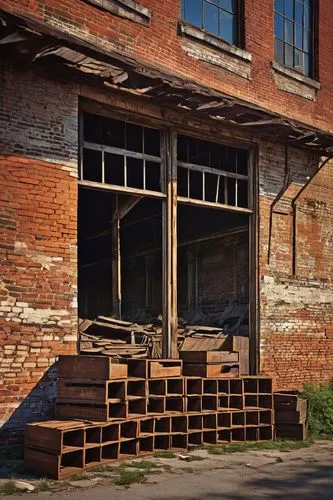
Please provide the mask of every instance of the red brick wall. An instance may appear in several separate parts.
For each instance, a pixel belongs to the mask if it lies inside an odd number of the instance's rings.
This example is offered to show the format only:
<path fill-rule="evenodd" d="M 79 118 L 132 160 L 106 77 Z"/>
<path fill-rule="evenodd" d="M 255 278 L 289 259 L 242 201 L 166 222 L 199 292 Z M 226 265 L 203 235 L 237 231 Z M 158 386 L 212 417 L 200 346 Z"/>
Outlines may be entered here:
<path fill-rule="evenodd" d="M 332 334 L 333 314 L 332 259 L 333 209 L 332 181 L 333 165 L 327 164 L 302 193 L 297 202 L 295 252 L 293 248 L 293 218 L 291 202 L 316 167 L 316 160 L 306 155 L 292 151 L 290 157 L 291 179 L 294 183 L 276 207 L 276 211 L 273 215 L 270 258 L 268 264 L 270 215 L 270 206 L 278 190 L 278 184 L 272 193 L 267 192 L 273 186 L 272 179 L 267 183 L 262 180 L 260 203 L 260 325 L 261 370 L 275 378 L 277 389 L 299 389 L 307 382 L 323 383 L 333 380 L 333 338 Z M 262 149 L 260 174 L 261 180 L 265 171 L 265 165 L 273 165 Z M 281 167 L 280 172 L 280 187 L 283 181 L 283 171 Z M 295 259 L 295 275 L 293 275 L 293 259 Z"/>
<path fill-rule="evenodd" d="M 252 63 L 250 63 L 251 79 L 244 78 L 218 66 L 188 56 L 183 49 L 184 41 L 177 33 L 177 24 L 180 17 L 180 0 L 140 0 L 141 5 L 150 8 L 152 13 L 151 25 L 147 27 L 126 19 L 115 16 L 80 0 L 0 0 L 0 6 L 17 13 L 32 16 L 49 24 L 107 48 L 112 48 L 125 53 L 144 62 L 151 64 L 227 93 L 256 103 L 279 113 L 328 129 L 333 130 L 333 108 L 326 105 L 333 92 L 333 76 L 331 70 L 331 63 L 333 59 L 333 47 L 331 41 L 331 27 L 333 23 L 333 6 L 330 0 L 320 0 L 318 54 L 316 76 L 322 86 L 314 101 L 280 90 L 275 82 L 271 64 L 274 58 L 273 17 L 273 1 L 245 0 L 245 49 L 252 54 Z M 226 57 L 220 50 L 213 53 L 220 59 Z M 196 42 L 199 50 L 203 46 Z"/>
<path fill-rule="evenodd" d="M 27 421 L 42 419 L 51 415 L 54 397 L 55 359 L 59 354 L 76 353 L 76 324 L 77 320 L 76 291 L 76 228 L 77 188 L 76 181 L 60 165 L 16 156 L 1 156 L 0 161 L 0 377 L 0 427 L 2 436 L 13 430 L 20 430 Z"/>

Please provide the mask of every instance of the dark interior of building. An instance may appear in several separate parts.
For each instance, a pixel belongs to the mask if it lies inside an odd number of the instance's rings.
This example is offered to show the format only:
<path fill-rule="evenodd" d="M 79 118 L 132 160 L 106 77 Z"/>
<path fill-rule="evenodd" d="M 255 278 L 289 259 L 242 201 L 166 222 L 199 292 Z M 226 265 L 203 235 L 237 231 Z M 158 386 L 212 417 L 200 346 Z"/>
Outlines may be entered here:
<path fill-rule="evenodd" d="M 233 318 L 237 317 L 240 321 L 231 323 L 235 327 L 247 328 L 249 262 L 248 257 L 248 216 L 209 208 L 195 207 L 179 204 L 177 213 L 178 223 L 178 308 L 179 318 L 187 323 L 211 326 L 224 326 Z M 122 300 L 121 313 L 123 319 L 145 323 L 162 313 L 162 201 L 148 198 L 141 198 L 120 223 L 121 281 Z M 112 315 L 112 260 L 113 248 L 111 222 L 116 199 L 121 200 L 126 197 L 99 190 L 80 188 L 79 197 L 79 316 L 92 319 L 100 315 Z"/>

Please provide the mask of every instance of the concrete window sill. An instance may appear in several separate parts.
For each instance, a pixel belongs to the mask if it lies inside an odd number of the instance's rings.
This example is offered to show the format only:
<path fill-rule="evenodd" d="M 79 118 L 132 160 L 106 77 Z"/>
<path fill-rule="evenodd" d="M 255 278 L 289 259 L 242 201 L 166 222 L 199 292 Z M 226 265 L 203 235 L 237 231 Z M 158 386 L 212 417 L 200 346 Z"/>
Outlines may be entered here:
<path fill-rule="evenodd" d="M 207 45 L 215 49 L 218 49 L 232 56 L 234 56 L 246 62 L 252 62 L 252 55 L 248 52 L 233 45 L 229 44 L 221 39 L 183 21 L 179 21 L 179 34 L 186 37 L 202 42 Z"/>
<path fill-rule="evenodd" d="M 302 74 L 291 68 L 289 68 L 280 64 L 275 61 L 272 62 L 272 67 L 274 71 L 283 75 L 293 80 L 309 87 L 316 90 L 320 90 L 321 86 L 320 83 Z"/>
<path fill-rule="evenodd" d="M 151 17 L 151 11 L 148 9 L 139 5 L 139 3 L 134 0 L 84 0 L 85 2 L 93 5 L 101 9 L 116 15 L 133 21 L 145 25 L 149 25 Z"/>

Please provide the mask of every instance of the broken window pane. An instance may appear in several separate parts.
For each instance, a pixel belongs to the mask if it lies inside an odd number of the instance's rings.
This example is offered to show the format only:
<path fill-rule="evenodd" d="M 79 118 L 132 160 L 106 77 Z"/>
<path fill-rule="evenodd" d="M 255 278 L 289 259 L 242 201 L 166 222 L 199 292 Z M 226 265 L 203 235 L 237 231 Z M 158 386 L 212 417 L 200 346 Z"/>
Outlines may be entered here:
<path fill-rule="evenodd" d="M 126 135 L 125 146 L 126 150 L 132 151 L 135 152 L 143 152 L 143 127 L 141 126 L 129 123 L 126 123 Z"/>
<path fill-rule="evenodd" d="M 83 156 L 83 180 L 98 182 L 102 182 L 102 154 L 101 152 L 88 149 L 84 149 Z"/>
<path fill-rule="evenodd" d="M 193 171 L 190 171 L 190 197 L 196 199 L 202 200 L 203 198 L 203 176 L 202 172 L 195 171 L 191 170 Z"/>
<path fill-rule="evenodd" d="M 146 161 L 145 169 L 146 181 L 146 189 L 154 191 L 161 191 L 160 178 L 161 180 L 161 167 L 160 163 L 158 163 Z"/>
<path fill-rule="evenodd" d="M 84 113 L 84 147 L 83 157 L 84 173 L 83 180 L 89 180 L 138 189 L 146 189 L 161 192 L 161 166 L 160 162 L 149 161 L 160 158 L 160 131 L 134 124 L 121 121 Z M 92 167 L 92 157 L 98 158 L 97 167 Z M 104 155 L 104 178 L 102 170 L 102 155 Z"/>
<path fill-rule="evenodd" d="M 148 128 L 144 128 L 144 152 L 147 154 L 158 157 L 160 156 L 160 131 L 155 129 Z"/>
<path fill-rule="evenodd" d="M 124 156 L 120 155 L 112 154 L 105 153 L 105 183 L 113 184 L 118 185 L 124 185 Z"/>
<path fill-rule="evenodd" d="M 143 160 L 129 157 L 127 157 L 127 186 L 139 189 L 143 189 L 144 185 L 143 184 Z"/>

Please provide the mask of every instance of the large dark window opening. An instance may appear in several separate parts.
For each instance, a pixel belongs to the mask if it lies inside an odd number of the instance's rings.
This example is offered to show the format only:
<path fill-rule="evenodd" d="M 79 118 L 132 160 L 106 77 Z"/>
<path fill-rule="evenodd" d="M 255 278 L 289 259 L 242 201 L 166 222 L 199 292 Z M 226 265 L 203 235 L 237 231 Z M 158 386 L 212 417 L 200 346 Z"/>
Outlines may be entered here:
<path fill-rule="evenodd" d="M 248 335 L 249 285 L 249 232 L 248 215 L 232 214 L 212 209 L 205 209 L 180 205 L 178 209 L 178 309 L 179 317 L 189 324 L 221 327 L 228 333 L 240 335 Z"/>
<path fill-rule="evenodd" d="M 173 349 L 166 356 L 176 355 L 177 339 L 181 337 L 184 324 L 189 332 L 192 326 L 218 329 L 225 334 L 248 338 L 250 329 L 251 265 L 251 221 L 253 206 L 251 167 L 248 150 L 176 133 L 167 129 L 156 130 L 148 127 L 86 114 L 83 119 L 83 138 L 81 148 L 81 175 L 79 191 L 79 240 L 79 317 L 97 321 L 102 316 L 119 320 L 121 330 L 124 321 L 143 325 L 146 333 L 153 324 L 163 336 L 159 346 L 154 343 L 154 353 L 162 355 L 161 347 L 166 338 Z M 248 343 L 245 343 L 248 361 Z"/>
<path fill-rule="evenodd" d="M 239 0 L 182 0 L 182 19 L 198 28 L 223 39 L 233 45 L 240 46 L 241 41 L 240 32 L 240 4 Z"/>
<path fill-rule="evenodd" d="M 162 240 L 161 225 L 162 213 L 161 200 L 142 199 L 84 188 L 79 189 L 79 314 L 80 318 L 95 319 L 99 316 L 108 316 L 115 315 L 129 321 L 147 323 L 162 313 Z M 114 228 L 114 217 L 124 206 L 128 207 L 130 197 L 134 207 L 120 220 L 118 235 Z M 122 294 L 117 298 L 117 279 L 120 279 L 119 288 Z M 118 276 L 118 258 L 116 254 L 118 243 L 120 251 Z"/>
<path fill-rule="evenodd" d="M 275 46 L 275 59 L 280 63 L 289 67 L 293 68 L 306 76 L 313 77 L 313 56 L 314 52 L 313 47 L 314 41 L 313 18 L 313 0 L 274 0 L 274 24 Z"/>

